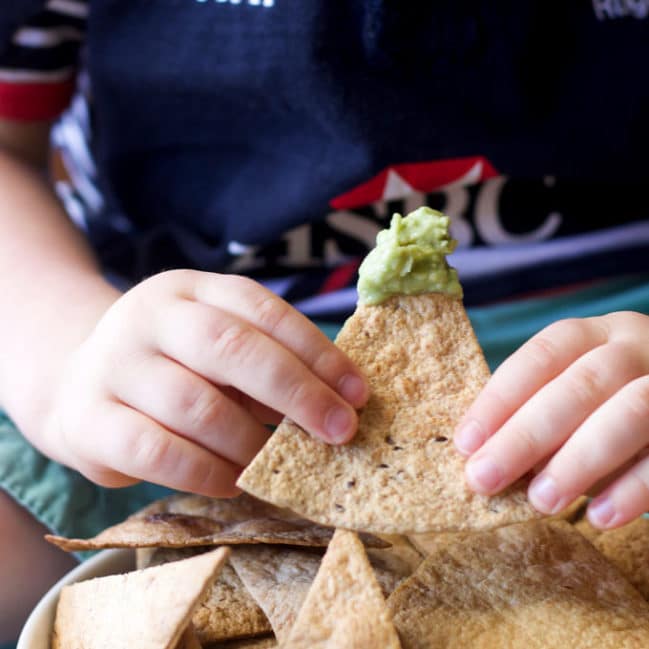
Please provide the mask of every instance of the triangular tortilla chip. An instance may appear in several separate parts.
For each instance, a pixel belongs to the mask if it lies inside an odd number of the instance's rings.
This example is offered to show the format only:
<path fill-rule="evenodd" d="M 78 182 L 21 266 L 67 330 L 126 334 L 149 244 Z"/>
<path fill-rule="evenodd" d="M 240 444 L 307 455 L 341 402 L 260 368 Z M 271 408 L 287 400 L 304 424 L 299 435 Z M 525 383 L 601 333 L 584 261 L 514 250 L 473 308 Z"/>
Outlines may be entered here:
<path fill-rule="evenodd" d="M 282 644 L 283 649 L 366 649 L 370 648 L 399 649 L 400 645 L 382 594 L 362 545 L 355 533 L 344 530 L 337 530 L 323 559 L 319 570 L 286 642 Z"/>
<path fill-rule="evenodd" d="M 230 561 L 247 589 L 264 611 L 271 623 L 275 634 L 280 643 L 286 640 L 321 565 L 322 556 L 316 552 L 303 549 L 275 546 L 239 546 L 232 552 Z M 383 595 L 387 597 L 400 583 L 412 573 L 409 565 L 397 555 L 390 555 L 390 549 L 384 550 L 368 550 L 368 556 Z"/>
<path fill-rule="evenodd" d="M 376 306 L 360 305 L 341 331 L 335 343 L 364 371 L 371 388 L 371 397 L 361 412 L 358 433 L 348 445 L 334 447 L 312 437 L 286 418 L 238 480 L 240 488 L 276 505 L 287 507 L 318 523 L 377 533 L 407 534 L 434 531 L 490 528 L 539 516 L 528 503 L 521 483 L 494 497 L 477 496 L 466 487 L 463 473 L 464 461 L 452 444 L 454 427 L 489 378 L 489 371 L 460 299 L 440 294 L 394 297 Z"/>
<path fill-rule="evenodd" d="M 375 559 L 380 558 L 394 572 L 409 576 L 418 568 L 423 559 L 423 555 L 407 537 L 402 535 L 381 535 L 380 537 L 385 541 L 390 543 L 392 547 L 385 549 L 366 549 L 371 562 Z"/>
<path fill-rule="evenodd" d="M 170 649 L 176 646 L 188 625 L 195 609 L 218 574 L 228 555 L 228 548 L 220 548 L 212 552 L 184 560 L 122 575 L 115 575 L 77 583 L 63 588 L 58 602 L 52 642 L 52 649 Z"/>
<path fill-rule="evenodd" d="M 452 543 L 455 538 L 459 538 L 464 533 L 460 532 L 436 532 L 438 533 L 433 533 L 418 535 L 411 535 L 409 538 L 415 547 L 426 557 L 436 550 L 446 544 Z"/>
<path fill-rule="evenodd" d="M 610 561 L 616 565 L 619 569 L 643 596 L 647 600 L 649 600 L 649 520 L 641 517 L 626 525 L 617 529 L 605 531 L 593 537 L 592 542 L 598 550 L 604 554 Z"/>
<path fill-rule="evenodd" d="M 273 637 L 265 637 L 263 638 L 256 638 L 220 643 L 210 645 L 208 649 L 273 649 L 278 646 L 276 639 Z"/>
<path fill-rule="evenodd" d="M 276 637 L 280 643 L 285 640 L 292 627 L 320 566 L 322 558 L 319 554 L 293 548 L 282 549 L 259 545 L 259 546 L 240 546 L 232 563 L 235 570 L 248 591 L 264 611 L 270 622 Z"/>
<path fill-rule="evenodd" d="M 574 528 L 582 534 L 586 538 L 593 543 L 597 537 L 601 535 L 603 531 L 591 525 L 586 515 L 583 516 L 574 521 L 573 520 L 573 524 Z"/>
<path fill-rule="evenodd" d="M 412 577 L 401 584 L 387 601 L 405 649 L 457 649 L 469 647 L 488 649 L 505 649 L 523 647 L 531 649 L 606 649 L 649 647 L 649 605 L 609 562 L 585 539 L 565 521 L 536 521 L 510 526 L 489 532 L 457 534 L 451 543 L 441 536 L 439 546 L 422 564 Z"/>
<path fill-rule="evenodd" d="M 334 530 L 306 520 L 291 511 L 278 508 L 246 494 L 230 499 L 220 499 L 188 494 L 176 494 L 155 502 L 128 518 L 123 522 L 107 529 L 91 539 L 72 539 L 51 535 L 44 537 L 49 541 L 67 551 L 74 551 L 126 547 L 179 547 L 250 543 L 263 543 L 326 547 L 332 537 Z M 361 539 L 371 547 L 386 547 L 390 544 L 366 533 Z"/>
<path fill-rule="evenodd" d="M 190 623 L 183 633 L 175 648 L 176 649 L 202 649 L 202 645 L 199 641 L 192 624 Z"/>
<path fill-rule="evenodd" d="M 220 641 L 264 635 L 272 631 L 271 625 L 263 611 L 250 594 L 230 564 L 226 561 L 221 572 L 209 590 L 205 598 L 197 608 L 192 618 L 192 623 L 199 641 L 203 645 L 211 644 Z M 204 548 L 193 548 L 179 549 L 159 548 L 152 553 L 148 560 L 147 566 L 159 565 L 184 559 L 208 550 Z"/>

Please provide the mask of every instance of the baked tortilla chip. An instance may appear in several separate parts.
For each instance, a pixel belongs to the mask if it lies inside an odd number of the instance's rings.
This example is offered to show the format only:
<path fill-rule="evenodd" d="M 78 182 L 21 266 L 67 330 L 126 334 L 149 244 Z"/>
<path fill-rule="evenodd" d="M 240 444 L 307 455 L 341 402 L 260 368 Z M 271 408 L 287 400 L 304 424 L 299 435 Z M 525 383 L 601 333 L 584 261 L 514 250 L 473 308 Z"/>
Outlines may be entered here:
<path fill-rule="evenodd" d="M 286 640 L 321 565 L 322 555 L 305 549 L 258 545 L 256 546 L 239 546 L 232 552 L 230 561 L 247 589 L 264 611 L 271 623 L 275 634 L 280 643 Z M 368 550 L 368 556 L 383 595 L 387 597 L 400 583 L 412 573 L 409 565 L 397 555 L 390 555 L 390 549 L 385 550 Z"/>
<path fill-rule="evenodd" d="M 511 526 L 488 532 L 455 535 L 453 542 L 441 538 L 439 547 L 422 564 L 417 571 L 390 596 L 388 603 L 404 649 L 457 649 L 471 647 L 502 649 L 525 647 L 531 649 L 583 649 L 596 647 L 600 649 L 640 648 L 649 646 L 649 605 L 610 563 L 585 539 L 565 521 L 535 521 Z"/>
<path fill-rule="evenodd" d="M 418 567 L 423 559 L 423 555 L 406 536 L 400 535 L 381 535 L 380 538 L 391 544 L 391 547 L 384 549 L 366 549 L 371 562 L 375 559 L 381 559 L 389 569 L 396 573 L 406 576 L 410 576 Z"/>
<path fill-rule="evenodd" d="M 425 556 L 428 556 L 436 550 L 450 543 L 452 543 L 455 538 L 459 538 L 464 533 L 460 532 L 438 532 L 436 533 L 432 533 L 417 535 L 412 535 L 408 537 L 415 548 Z"/>
<path fill-rule="evenodd" d="M 128 547 L 179 547 L 250 543 L 263 543 L 326 547 L 335 531 L 306 520 L 292 512 L 261 501 L 245 493 L 231 499 L 220 499 L 188 494 L 176 494 L 153 503 L 120 523 L 107 529 L 91 539 L 72 539 L 51 535 L 44 537 L 49 541 L 67 551 L 73 551 Z M 364 542 L 373 547 L 387 547 L 389 544 L 371 535 L 367 534 L 362 536 Z"/>
<path fill-rule="evenodd" d="M 617 529 L 605 531 L 594 537 L 592 541 L 596 548 L 606 556 L 611 562 L 615 564 L 637 590 L 642 594 L 645 599 L 649 601 L 649 520 L 641 517 L 626 525 Z"/>
<path fill-rule="evenodd" d="M 176 646 L 190 622 L 191 616 L 218 574 L 228 555 L 228 548 L 220 548 L 212 552 L 188 559 L 122 575 L 115 575 L 77 583 L 63 588 L 58 602 L 52 640 L 52 649 L 170 649 Z"/>
<path fill-rule="evenodd" d="M 292 627 L 320 566 L 322 558 L 319 554 L 303 550 L 265 546 L 239 546 L 232 561 L 232 565 L 246 588 L 263 610 L 270 621 L 275 635 L 280 643 L 285 640 Z"/>
<path fill-rule="evenodd" d="M 177 644 L 175 649 L 203 649 L 197 637 L 194 629 L 191 622 L 187 628 L 186 628 Z"/>
<path fill-rule="evenodd" d="M 345 446 L 331 446 L 312 437 L 286 418 L 238 480 L 238 486 L 259 498 L 290 509 L 322 524 L 377 533 L 411 534 L 424 532 L 490 528 L 538 517 L 527 501 L 522 483 L 495 497 L 475 495 L 466 487 L 463 473 L 464 461 L 452 444 L 454 428 L 489 377 L 489 371 L 461 301 L 445 294 L 433 293 L 422 295 L 393 297 L 376 306 L 359 305 L 338 336 L 336 344 L 365 372 L 372 394 L 360 414 L 358 434 Z"/>
<path fill-rule="evenodd" d="M 586 515 L 574 521 L 573 524 L 574 528 L 582 534 L 586 538 L 590 541 L 594 542 L 596 538 L 602 534 L 602 530 L 598 529 L 591 525 Z"/>
<path fill-rule="evenodd" d="M 383 649 L 399 649 L 400 645 L 396 631 L 392 623 L 380 588 L 362 545 L 355 533 L 344 530 L 337 530 L 323 559 L 319 570 L 286 642 L 282 644 L 283 649 L 366 649 L 375 647 Z"/>
<path fill-rule="evenodd" d="M 273 649 L 278 646 L 276 639 L 272 636 L 270 637 L 256 638 L 220 643 L 210 645 L 209 649 Z"/>
<path fill-rule="evenodd" d="M 230 564 L 226 561 L 221 572 L 209 590 L 205 598 L 193 613 L 192 622 L 198 639 L 202 645 L 212 644 L 219 641 L 251 637 L 268 634 L 272 629 L 267 617 L 250 594 Z M 160 565 L 170 562 L 181 560 L 208 550 L 210 548 L 195 548 L 177 549 L 161 548 L 154 551 L 148 559 L 148 565 Z"/>

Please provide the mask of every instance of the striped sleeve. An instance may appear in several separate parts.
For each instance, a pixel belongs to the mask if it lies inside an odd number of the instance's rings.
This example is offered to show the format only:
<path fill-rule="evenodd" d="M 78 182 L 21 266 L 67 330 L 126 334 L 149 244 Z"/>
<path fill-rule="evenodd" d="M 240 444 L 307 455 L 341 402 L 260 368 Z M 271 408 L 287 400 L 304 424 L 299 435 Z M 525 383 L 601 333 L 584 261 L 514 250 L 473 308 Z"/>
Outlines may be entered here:
<path fill-rule="evenodd" d="M 77 65 L 80 46 L 83 40 L 88 9 L 87 0 L 11 0 L 12 8 L 6 12 L 3 7 L 0 17 L 0 118 L 27 121 L 49 120 L 58 116 L 67 106 L 74 91 Z"/>

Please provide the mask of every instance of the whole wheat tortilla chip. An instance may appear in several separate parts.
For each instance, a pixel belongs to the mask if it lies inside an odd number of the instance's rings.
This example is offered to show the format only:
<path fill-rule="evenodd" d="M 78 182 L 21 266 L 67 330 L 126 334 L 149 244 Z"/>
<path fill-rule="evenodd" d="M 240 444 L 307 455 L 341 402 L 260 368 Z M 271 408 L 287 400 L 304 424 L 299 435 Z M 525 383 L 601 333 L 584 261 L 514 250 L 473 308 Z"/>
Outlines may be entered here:
<path fill-rule="evenodd" d="M 259 546 L 241 546 L 237 548 L 236 556 L 232 555 L 232 565 L 248 591 L 264 611 L 270 622 L 276 637 L 281 644 L 285 640 L 292 627 L 320 566 L 322 558 L 318 553 L 292 548 L 283 548 L 257 545 Z"/>
<path fill-rule="evenodd" d="M 333 534 L 334 530 L 309 521 L 286 509 L 281 509 L 246 494 L 230 499 L 220 499 L 188 494 L 176 494 L 155 502 L 118 524 L 107 529 L 91 539 L 72 539 L 51 535 L 44 537 L 49 541 L 67 551 L 74 551 L 124 547 L 175 547 L 251 543 L 263 543 L 326 547 Z M 366 533 L 361 539 L 371 547 L 387 547 L 387 543 Z"/>
<path fill-rule="evenodd" d="M 451 543 L 440 540 L 440 547 L 428 557 L 410 579 L 406 580 L 387 600 L 404 649 L 458 649 L 468 647 L 487 649 L 503 649 L 523 647 L 531 649 L 611 649 L 647 647 L 649 642 L 649 605 L 609 562 L 585 539 L 565 521 L 535 521 L 511 526 L 488 532 L 457 534 Z"/>
<path fill-rule="evenodd" d="M 367 548 L 367 553 L 371 563 L 375 559 L 379 559 L 385 564 L 388 569 L 397 574 L 407 577 L 415 571 L 423 559 L 423 555 L 406 536 L 400 535 L 379 535 L 383 540 L 391 544 L 391 547 L 384 549 Z"/>
<path fill-rule="evenodd" d="M 273 637 L 264 637 L 262 638 L 256 638 L 220 643 L 210 645 L 209 649 L 273 649 L 278 646 L 276 639 Z"/>
<path fill-rule="evenodd" d="M 582 534 L 586 538 L 593 543 L 597 537 L 602 534 L 602 530 L 599 529 L 592 526 L 585 514 L 584 516 L 576 520 L 573 524 L 574 528 Z"/>
<path fill-rule="evenodd" d="M 448 544 L 453 542 L 454 539 L 458 538 L 465 533 L 459 532 L 438 532 L 436 533 L 432 533 L 416 535 L 410 535 L 408 538 L 417 550 L 425 556 L 429 555 L 438 549 Z"/>
<path fill-rule="evenodd" d="M 376 306 L 359 305 L 340 333 L 335 343 L 364 371 L 371 389 L 370 399 L 360 413 L 358 432 L 353 440 L 344 446 L 332 446 L 312 437 L 286 418 L 236 483 L 245 491 L 323 524 L 387 534 L 408 534 L 435 531 L 489 528 L 538 517 L 528 503 L 521 483 L 494 497 L 477 496 L 466 487 L 463 473 L 464 461 L 452 445 L 453 429 L 490 376 L 488 368 L 461 301 L 446 294 L 393 297 Z"/>
<path fill-rule="evenodd" d="M 287 640 L 281 644 L 284 649 L 366 649 L 373 647 L 384 649 L 399 649 L 400 645 L 396 631 L 392 623 L 382 594 L 361 542 L 355 533 L 344 530 L 337 530 L 322 561 L 321 565 Z"/>
<path fill-rule="evenodd" d="M 203 645 L 212 644 L 219 641 L 251 637 L 267 634 L 272 630 L 270 623 L 263 611 L 250 594 L 230 564 L 226 561 L 221 572 L 192 616 L 192 623 L 199 641 Z M 189 548 L 181 549 L 159 548 L 152 553 L 148 560 L 148 565 L 161 565 L 169 562 L 181 560 L 208 550 L 210 548 Z"/>
<path fill-rule="evenodd" d="M 606 556 L 611 562 L 615 564 L 637 590 L 642 594 L 645 599 L 649 601 L 649 521 L 645 518 L 638 518 L 632 522 L 617 529 L 605 531 L 594 537 L 592 541 L 596 548 Z"/>
<path fill-rule="evenodd" d="M 181 636 L 177 644 L 175 649 L 203 649 L 199 641 L 192 624 L 190 623 Z"/>
<path fill-rule="evenodd" d="M 171 649 L 176 646 L 189 623 L 194 610 L 206 593 L 228 556 L 228 548 L 220 548 L 212 552 L 188 559 L 122 575 L 113 575 L 74 584 L 63 588 L 58 602 L 52 640 L 52 649 Z"/>
<path fill-rule="evenodd" d="M 323 556 L 315 552 L 303 549 L 275 546 L 258 546 L 239 546 L 232 552 L 230 561 L 247 589 L 264 611 L 271 623 L 275 634 L 280 643 L 286 640 L 320 567 Z M 382 592 L 387 597 L 398 585 L 404 579 L 412 573 L 409 565 L 398 556 L 391 556 L 388 550 L 368 550 L 369 559 Z"/>

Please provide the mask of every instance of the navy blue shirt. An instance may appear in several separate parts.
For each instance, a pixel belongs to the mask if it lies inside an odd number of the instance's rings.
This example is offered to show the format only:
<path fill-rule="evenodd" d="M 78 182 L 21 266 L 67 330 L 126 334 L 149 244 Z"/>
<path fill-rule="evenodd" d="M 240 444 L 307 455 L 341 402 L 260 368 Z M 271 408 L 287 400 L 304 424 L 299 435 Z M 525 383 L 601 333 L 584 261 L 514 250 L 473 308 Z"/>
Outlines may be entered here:
<path fill-rule="evenodd" d="M 645 270 L 649 243 L 647 187 L 649 166 L 649 4 L 593 2 L 399 2 L 395 0 L 304 1 L 272 0 L 90 0 L 85 15 L 67 15 L 55 2 L 17 1 L 0 19 L 0 36 L 8 43 L 20 27 L 84 22 L 81 93 L 91 106 L 81 129 L 87 143 L 86 180 L 98 188 L 101 199 L 88 202 L 89 188 L 71 183 L 80 223 L 87 230 L 108 270 L 134 281 L 161 269 L 183 266 L 248 274 L 259 278 L 314 316 L 341 314 L 352 307 L 356 265 L 394 210 L 405 211 L 425 203 L 449 211 L 460 246 L 457 262 L 469 305 L 558 285 Z M 58 70 L 73 51 L 70 40 L 40 49 L 6 46 L 4 69 Z M 499 268 L 493 249 L 508 248 Z"/>

